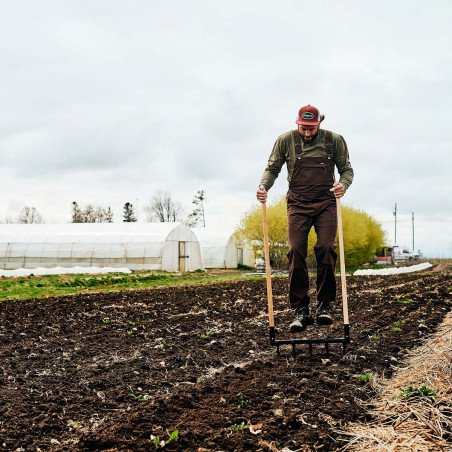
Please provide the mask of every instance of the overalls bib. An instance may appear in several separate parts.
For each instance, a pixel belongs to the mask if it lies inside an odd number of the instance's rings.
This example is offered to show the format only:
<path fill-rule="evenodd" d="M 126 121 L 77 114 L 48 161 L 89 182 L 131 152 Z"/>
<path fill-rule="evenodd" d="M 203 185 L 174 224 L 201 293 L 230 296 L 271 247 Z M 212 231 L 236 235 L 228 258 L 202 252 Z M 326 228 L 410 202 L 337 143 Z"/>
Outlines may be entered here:
<path fill-rule="evenodd" d="M 337 256 L 335 252 L 335 239 L 337 227 L 337 218 L 336 203 L 334 193 L 330 191 L 334 182 L 334 167 L 332 151 L 332 133 L 327 131 L 326 155 L 319 157 L 312 157 L 302 156 L 301 136 L 297 129 L 292 131 L 297 159 L 295 164 L 287 197 L 289 252 L 289 270 L 290 304 L 292 308 L 298 308 L 309 305 L 309 279 L 306 261 L 309 230 L 314 226 L 317 236 L 317 242 L 314 248 L 317 264 L 316 296 L 318 301 L 330 302 L 335 300 L 336 294 L 335 268 Z"/>

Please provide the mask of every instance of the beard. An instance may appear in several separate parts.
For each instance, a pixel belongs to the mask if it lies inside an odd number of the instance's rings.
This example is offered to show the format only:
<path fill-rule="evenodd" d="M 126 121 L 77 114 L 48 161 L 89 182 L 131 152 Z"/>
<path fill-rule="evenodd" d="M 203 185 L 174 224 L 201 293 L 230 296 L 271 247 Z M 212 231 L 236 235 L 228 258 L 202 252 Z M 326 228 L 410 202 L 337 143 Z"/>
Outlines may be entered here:
<path fill-rule="evenodd" d="M 308 143 L 310 143 L 317 137 L 318 133 L 318 132 L 314 135 L 309 136 L 311 137 L 306 138 L 302 135 L 301 135 L 303 142 Z"/>

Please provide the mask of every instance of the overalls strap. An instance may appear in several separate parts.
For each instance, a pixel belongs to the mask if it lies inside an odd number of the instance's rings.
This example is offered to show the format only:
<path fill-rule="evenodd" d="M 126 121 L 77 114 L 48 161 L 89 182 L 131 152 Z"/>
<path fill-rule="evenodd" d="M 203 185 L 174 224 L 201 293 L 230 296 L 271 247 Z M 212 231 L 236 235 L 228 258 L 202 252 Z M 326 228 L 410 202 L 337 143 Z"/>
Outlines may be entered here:
<path fill-rule="evenodd" d="M 301 136 L 298 130 L 293 130 L 292 133 L 295 145 L 295 151 L 296 155 L 300 155 L 302 151 L 301 150 Z"/>
<path fill-rule="evenodd" d="M 329 157 L 331 157 L 333 152 L 333 136 L 331 131 L 326 130 L 326 152 Z"/>

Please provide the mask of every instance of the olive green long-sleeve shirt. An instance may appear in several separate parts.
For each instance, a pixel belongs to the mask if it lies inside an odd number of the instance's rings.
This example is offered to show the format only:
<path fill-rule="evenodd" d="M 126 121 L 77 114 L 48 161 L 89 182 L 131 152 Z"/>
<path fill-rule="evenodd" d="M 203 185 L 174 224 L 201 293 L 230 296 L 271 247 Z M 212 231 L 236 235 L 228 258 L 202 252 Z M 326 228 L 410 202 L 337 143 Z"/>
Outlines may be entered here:
<path fill-rule="evenodd" d="M 286 163 L 288 172 L 287 180 L 290 184 L 296 160 L 295 145 L 291 131 L 279 136 L 275 143 L 266 168 L 262 177 L 260 184 L 264 186 L 267 191 L 272 187 L 284 163 Z M 343 184 L 346 190 L 352 184 L 354 174 L 349 159 L 348 149 L 344 139 L 340 134 L 333 133 L 333 161 L 336 166 L 340 176 L 339 182 Z M 324 156 L 326 153 L 326 131 L 320 128 L 318 133 L 314 140 L 310 143 L 305 143 L 301 139 L 302 155 L 308 157 L 313 157 Z"/>

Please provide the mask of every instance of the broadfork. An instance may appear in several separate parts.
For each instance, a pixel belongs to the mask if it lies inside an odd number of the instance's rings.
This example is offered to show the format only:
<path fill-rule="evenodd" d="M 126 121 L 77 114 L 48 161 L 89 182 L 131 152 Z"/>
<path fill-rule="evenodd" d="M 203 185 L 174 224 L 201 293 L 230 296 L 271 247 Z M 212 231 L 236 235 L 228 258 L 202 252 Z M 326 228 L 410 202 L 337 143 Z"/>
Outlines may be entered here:
<path fill-rule="evenodd" d="M 312 344 L 325 344 L 325 349 L 328 356 L 329 352 L 329 344 L 336 343 L 342 343 L 343 347 L 343 352 L 345 355 L 346 347 L 350 342 L 350 329 L 348 311 L 346 280 L 343 239 L 342 215 L 340 199 L 336 198 L 338 226 L 339 240 L 341 284 L 343 307 L 344 337 L 340 338 L 329 337 L 320 339 L 276 339 L 275 332 L 272 291 L 271 274 L 271 270 L 269 254 L 268 233 L 266 207 L 265 201 L 262 205 L 263 226 L 266 272 L 269 324 L 270 342 L 272 346 L 276 345 L 278 356 L 280 352 L 280 345 L 288 344 L 292 346 L 294 358 L 296 357 L 296 344 L 309 344 L 309 354 L 312 356 Z"/>

